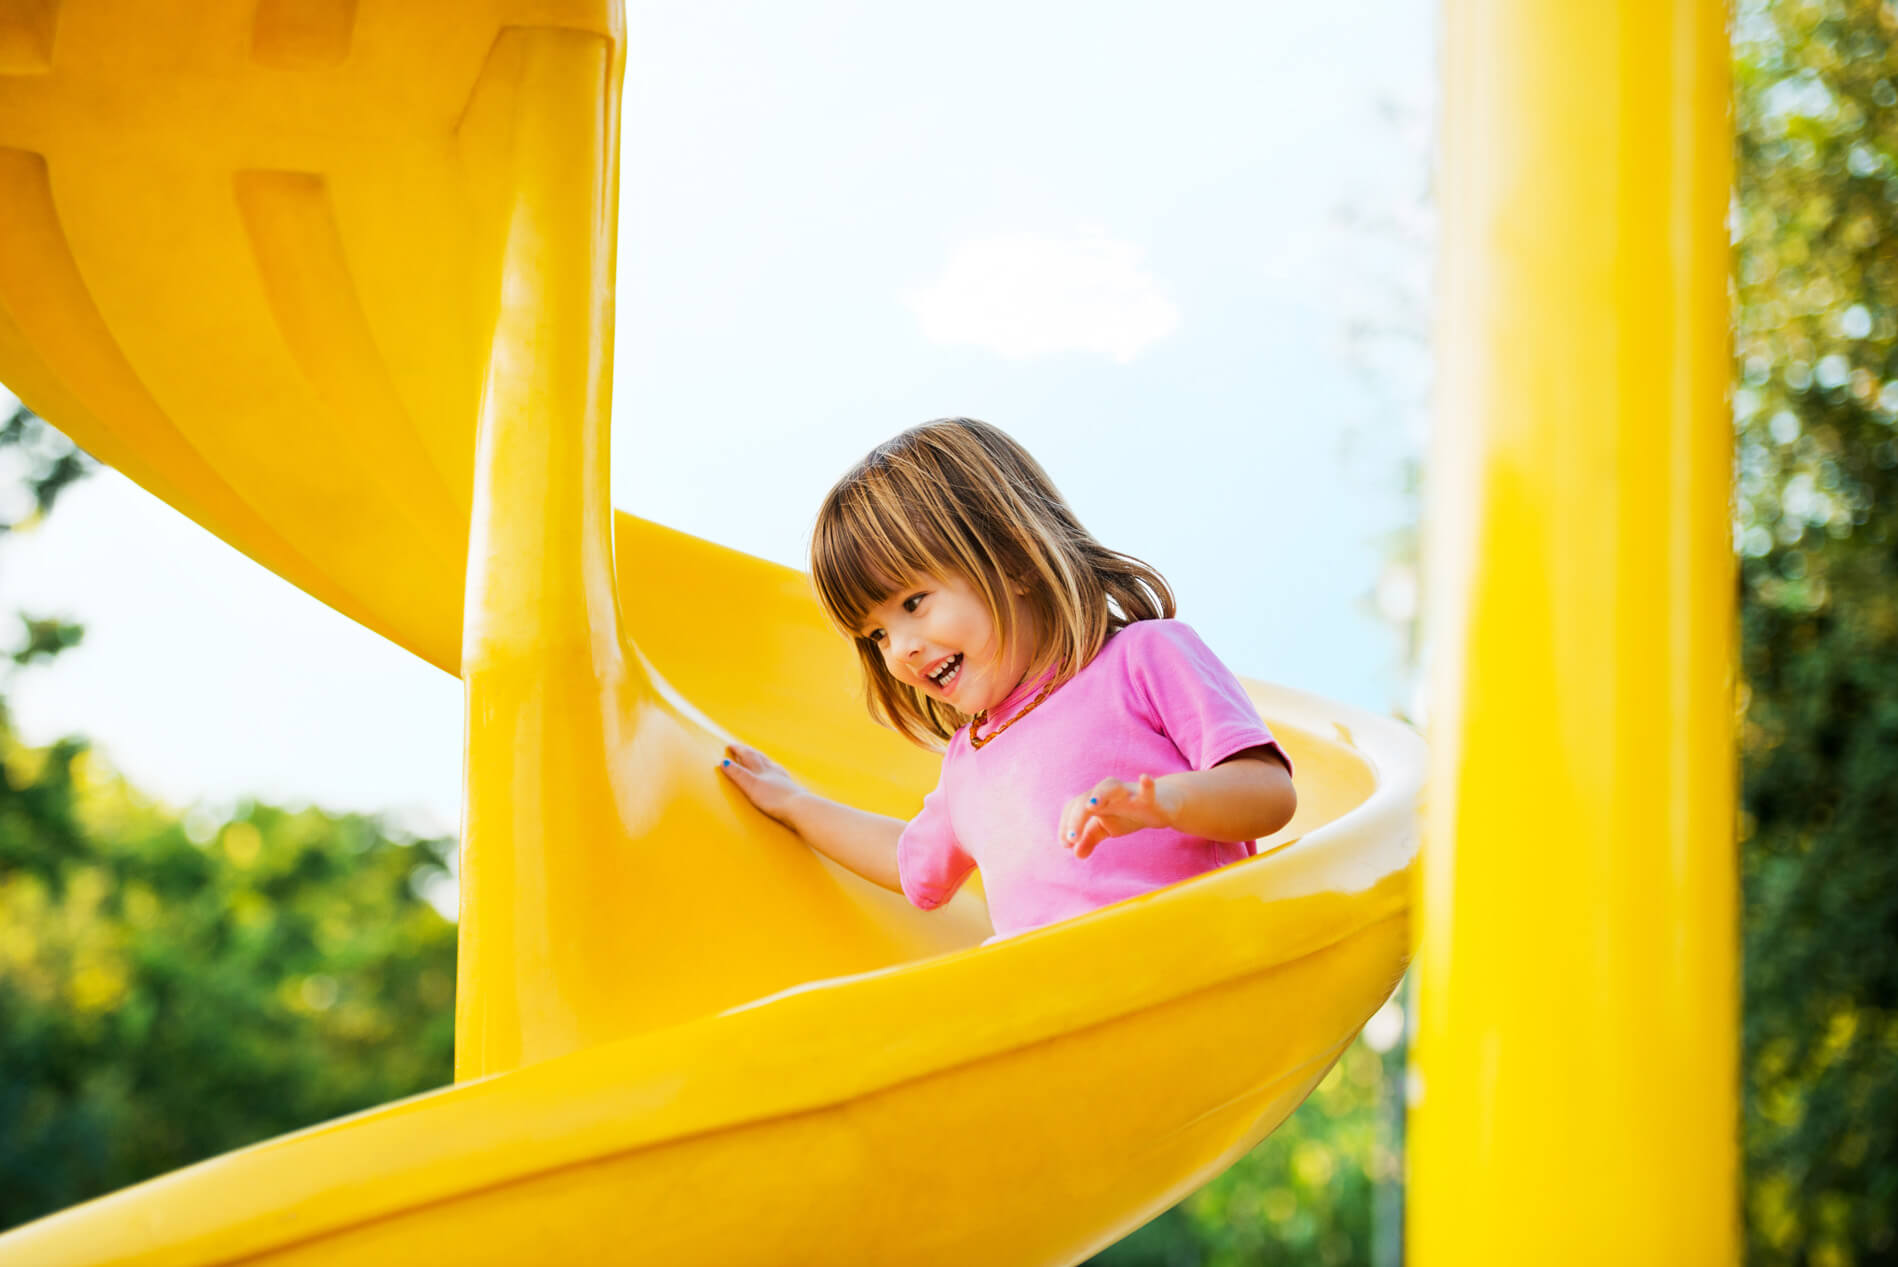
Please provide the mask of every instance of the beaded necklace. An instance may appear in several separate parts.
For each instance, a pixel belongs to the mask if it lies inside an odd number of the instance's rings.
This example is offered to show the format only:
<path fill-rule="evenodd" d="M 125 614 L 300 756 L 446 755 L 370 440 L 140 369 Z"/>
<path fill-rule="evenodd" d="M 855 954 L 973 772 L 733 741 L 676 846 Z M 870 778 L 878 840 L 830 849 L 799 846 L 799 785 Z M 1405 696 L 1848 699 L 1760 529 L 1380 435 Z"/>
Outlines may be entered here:
<path fill-rule="evenodd" d="M 986 737 L 977 735 L 978 728 L 987 722 L 989 715 L 986 709 L 976 714 L 971 723 L 969 731 L 969 739 L 972 748 L 979 749 L 993 740 L 1029 713 L 1049 696 L 1056 683 L 1051 679 L 1026 706 L 1005 721 Z"/>

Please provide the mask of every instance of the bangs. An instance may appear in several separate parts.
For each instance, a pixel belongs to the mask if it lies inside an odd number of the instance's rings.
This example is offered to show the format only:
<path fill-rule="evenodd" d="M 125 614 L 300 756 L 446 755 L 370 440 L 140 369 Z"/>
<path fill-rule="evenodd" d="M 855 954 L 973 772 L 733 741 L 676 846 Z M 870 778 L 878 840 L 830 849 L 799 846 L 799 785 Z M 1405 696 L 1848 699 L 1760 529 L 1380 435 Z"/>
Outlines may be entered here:
<path fill-rule="evenodd" d="M 900 492 L 883 480 L 865 478 L 837 491 L 820 513 L 812 544 L 812 578 L 821 605 L 843 632 L 854 638 L 871 610 L 883 603 L 912 578 L 938 571 L 947 544 L 937 540 L 903 510 Z"/>

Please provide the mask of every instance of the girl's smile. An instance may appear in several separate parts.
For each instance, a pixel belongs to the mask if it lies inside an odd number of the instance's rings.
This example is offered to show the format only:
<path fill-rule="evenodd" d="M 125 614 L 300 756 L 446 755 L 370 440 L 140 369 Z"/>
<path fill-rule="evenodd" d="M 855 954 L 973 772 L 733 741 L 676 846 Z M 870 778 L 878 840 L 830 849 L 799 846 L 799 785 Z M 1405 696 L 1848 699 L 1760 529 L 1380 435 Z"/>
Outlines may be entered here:
<path fill-rule="evenodd" d="M 965 662 L 964 654 L 957 652 L 924 670 L 924 676 L 934 683 L 946 696 L 952 691 L 955 684 L 960 680 L 962 667 Z"/>
<path fill-rule="evenodd" d="M 979 590 L 958 576 L 912 578 L 866 616 L 862 634 L 877 646 L 886 668 L 894 678 L 950 705 L 963 714 L 974 715 L 1004 702 L 1020 683 L 1032 664 L 1034 644 L 1032 616 L 1011 593 L 1015 645 L 1003 655 L 999 630 Z"/>

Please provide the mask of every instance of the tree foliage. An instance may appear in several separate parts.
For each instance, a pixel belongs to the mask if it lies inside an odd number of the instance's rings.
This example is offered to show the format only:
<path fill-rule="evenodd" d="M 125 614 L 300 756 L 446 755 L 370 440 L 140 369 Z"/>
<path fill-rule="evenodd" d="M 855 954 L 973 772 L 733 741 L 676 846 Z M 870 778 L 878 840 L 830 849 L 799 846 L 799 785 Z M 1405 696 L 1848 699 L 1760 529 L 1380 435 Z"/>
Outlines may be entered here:
<path fill-rule="evenodd" d="M 97 468 L 95 462 L 63 435 L 14 399 L 0 424 L 0 542 L 9 533 L 35 526 L 51 511 L 63 492 Z M 80 626 L 56 617 L 38 617 L 20 614 L 23 627 L 21 642 L 8 656 L 17 667 L 50 659 L 80 642 L 84 632 Z"/>
<path fill-rule="evenodd" d="M 179 816 L 140 797 L 76 740 L 35 749 L 22 746 L 0 715 L 0 1227 L 226 1150 L 444 1083 L 451 1074 L 454 927 L 421 898 L 418 886 L 446 866 L 447 841 L 395 837 L 373 819 L 250 804 L 219 825 L 207 816 Z"/>
<path fill-rule="evenodd" d="M 1745 701 L 1743 728 L 1744 1128 L 1749 1262 L 1776 1264 L 1898 1263 L 1898 853 L 1890 844 L 1898 809 L 1898 280 L 1898 9 L 1877 0 L 1747 0 L 1736 21 L 1737 211 L 1735 229 L 1736 411 Z"/>
<path fill-rule="evenodd" d="M 419 891 L 446 866 L 451 841 L 407 839 L 370 818 L 247 804 L 221 822 L 200 811 L 181 815 L 141 797 L 76 738 L 36 748 L 19 741 L 0 699 L 0 1228 L 217 1153 L 446 1082 L 451 1074 L 455 931 Z M 17 529 L 44 515 L 91 463 L 37 418 L 16 411 L 0 429 L 0 448 L 19 487 L 4 490 L 22 511 L 0 528 Z M 26 617 L 12 672 L 31 672 L 79 640 L 79 627 L 58 619 Z"/>
<path fill-rule="evenodd" d="M 95 463 L 64 436 L 15 400 L 0 423 L 0 534 L 31 525 L 50 512 L 62 492 L 96 468 Z"/>

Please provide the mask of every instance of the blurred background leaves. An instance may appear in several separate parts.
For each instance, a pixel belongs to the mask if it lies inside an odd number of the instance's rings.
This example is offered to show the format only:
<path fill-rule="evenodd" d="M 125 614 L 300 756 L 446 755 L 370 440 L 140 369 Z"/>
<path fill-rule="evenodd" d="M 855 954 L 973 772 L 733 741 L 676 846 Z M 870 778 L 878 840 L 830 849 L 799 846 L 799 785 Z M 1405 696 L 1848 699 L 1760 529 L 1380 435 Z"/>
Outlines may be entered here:
<path fill-rule="evenodd" d="M 0 697 L 0 1228 L 220 1152 L 446 1082 L 451 1077 L 455 930 L 422 896 L 445 871 L 453 842 L 393 836 L 374 819 L 245 803 L 221 819 L 200 809 L 182 814 L 146 800 L 74 737 L 38 749 L 20 743 Z M 0 429 L 0 470 L 13 483 L 0 492 L 6 530 L 31 527 L 92 464 L 43 422 L 18 409 Z M 83 631 L 58 617 L 19 615 L 8 673 L 43 672 Z"/>
<path fill-rule="evenodd" d="M 1776 1265 L 1898 1264 L 1898 847 L 1898 384 L 1898 23 L 1898 7 L 1880 0 L 1746 0 L 1735 17 L 1736 204 L 1734 285 L 1736 337 L 1737 517 L 1743 632 L 1742 818 L 1746 1219 L 1749 1262 Z"/>

